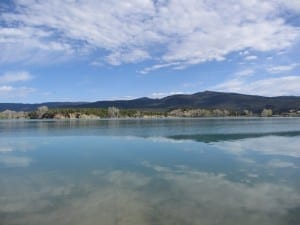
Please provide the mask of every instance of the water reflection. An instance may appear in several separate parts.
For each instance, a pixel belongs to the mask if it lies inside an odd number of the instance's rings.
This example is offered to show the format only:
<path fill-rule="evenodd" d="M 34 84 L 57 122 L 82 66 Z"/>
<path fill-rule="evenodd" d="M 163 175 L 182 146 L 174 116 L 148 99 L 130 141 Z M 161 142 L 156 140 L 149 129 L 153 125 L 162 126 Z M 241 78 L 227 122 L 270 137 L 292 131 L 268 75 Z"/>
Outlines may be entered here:
<path fill-rule="evenodd" d="M 299 149 L 300 143 L 300 135 L 293 137 L 269 136 L 257 138 L 250 138 L 237 141 L 225 141 L 218 143 L 214 143 L 213 145 L 221 149 L 223 149 L 232 153 L 238 154 L 242 154 L 244 152 L 250 151 L 254 151 L 260 154 L 273 155 L 278 155 L 294 157 L 300 157 L 300 153 Z"/>
<path fill-rule="evenodd" d="M 213 142 L 228 141 L 240 140 L 244 139 L 255 138 L 272 136 L 283 137 L 295 137 L 300 136 L 300 131 L 287 131 L 283 132 L 273 132 L 253 133 L 234 133 L 214 134 L 202 134 L 182 135 L 175 135 L 167 137 L 170 139 L 177 140 L 190 140 L 207 143 Z"/>
<path fill-rule="evenodd" d="M 276 132 L 300 132 L 300 118 L 259 118 L 221 119 L 177 119 L 131 120 L 58 120 L 48 120 L 34 121 L 26 120 L 22 121 L 10 120 L 0 120 L 0 134 L 2 137 L 9 136 L 27 136 L 25 137 L 34 136 L 83 136 L 101 136 L 106 135 L 129 136 L 139 136 L 143 137 L 160 136 L 189 135 L 209 134 L 222 136 L 224 134 L 259 134 Z"/>
<path fill-rule="evenodd" d="M 90 125 L 82 130 L 78 125 L 70 128 L 65 127 L 66 135 L 57 135 L 65 133 L 46 124 L 47 132 L 36 131 L 32 122 L 28 129 L 29 135 L 23 135 L 26 126 L 15 136 L 6 131 L 0 131 L 5 135 L 0 137 L 0 224 L 33 224 L 88 224 L 140 224 L 195 224 L 200 225 L 221 224 L 270 225 L 296 224 L 300 223 L 300 150 L 300 135 L 297 127 L 283 128 L 278 132 L 267 122 L 262 132 L 237 132 L 239 124 L 233 121 L 234 130 L 223 134 L 218 133 L 221 126 L 230 127 L 228 120 L 222 125 L 219 120 L 207 133 L 195 126 L 188 130 L 187 126 L 181 133 L 177 126 L 166 124 L 158 129 L 153 121 L 144 131 L 131 123 L 126 125 L 114 122 L 119 125 L 105 129 L 113 129 L 108 131 Z M 149 135 L 159 129 L 158 135 Z M 244 129 L 244 120 L 242 123 L 240 130 Z M 17 130 L 12 125 L 11 130 Z M 168 133 L 168 126 L 172 130 Z"/>
<path fill-rule="evenodd" d="M 30 158 L 26 157 L 12 156 L 0 155 L 0 164 L 2 164 L 6 167 L 28 167 L 32 160 Z"/>
<path fill-rule="evenodd" d="M 186 168 L 171 169 L 143 163 L 155 172 L 150 176 L 136 172 L 115 170 L 109 171 L 92 171 L 88 178 L 88 183 L 79 183 L 66 175 L 51 174 L 47 176 L 40 174 L 35 174 L 28 177 L 13 177 L 1 183 L 2 187 L 10 187 L 2 189 L 1 202 L 1 214 L 3 224 L 98 224 L 100 220 L 102 224 L 247 224 L 284 224 L 284 219 L 292 209 L 300 205 L 300 196 L 298 192 L 288 186 L 265 183 L 250 185 L 228 181 L 223 174 L 213 174 L 196 171 Z M 22 183 L 22 187 L 15 184 Z"/>

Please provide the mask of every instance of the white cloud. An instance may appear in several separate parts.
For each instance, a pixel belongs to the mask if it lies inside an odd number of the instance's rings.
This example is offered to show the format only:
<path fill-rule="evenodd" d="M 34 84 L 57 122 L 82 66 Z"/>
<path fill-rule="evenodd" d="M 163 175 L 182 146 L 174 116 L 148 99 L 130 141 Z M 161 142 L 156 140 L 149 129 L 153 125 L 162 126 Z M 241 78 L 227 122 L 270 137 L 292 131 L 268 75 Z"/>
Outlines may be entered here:
<path fill-rule="evenodd" d="M 98 67 L 104 66 L 104 64 L 101 59 L 99 60 L 94 60 L 89 64 L 93 66 Z"/>
<path fill-rule="evenodd" d="M 16 87 L 4 85 L 5 86 L 0 86 L 0 99 L 2 98 L 6 100 L 11 99 L 18 97 L 25 97 L 29 94 L 35 92 L 35 89 L 30 87 Z"/>
<path fill-rule="evenodd" d="M 150 97 L 155 98 L 160 98 L 172 95 L 184 94 L 188 94 L 189 93 L 178 91 L 176 92 L 156 92 L 152 93 Z"/>
<path fill-rule="evenodd" d="M 177 66 L 180 64 L 177 62 L 173 63 L 170 63 L 158 64 L 148 67 L 144 68 L 142 71 L 138 71 L 142 74 L 146 74 L 153 71 L 163 68 L 175 66 Z"/>
<path fill-rule="evenodd" d="M 235 92 L 239 93 L 259 95 L 268 96 L 293 95 L 300 95 L 300 76 L 283 76 L 285 77 L 269 78 L 254 81 L 250 81 L 239 77 L 225 82 L 217 85 L 211 88 L 212 90 L 230 92 Z"/>
<path fill-rule="evenodd" d="M 135 99 L 140 97 L 128 95 L 126 96 L 115 96 L 104 98 L 102 99 L 105 100 L 109 100 L 107 101 L 116 100 L 130 100 Z"/>
<path fill-rule="evenodd" d="M 109 64 L 114 65 L 120 65 L 126 63 L 136 63 L 150 58 L 150 55 L 145 51 L 139 49 L 135 49 L 130 52 L 116 52 L 112 53 L 106 57 L 106 60 Z"/>
<path fill-rule="evenodd" d="M 19 71 L 15 72 L 9 72 L 5 73 L 1 76 L 0 77 L 0 85 L 1 83 L 3 84 L 14 83 L 16 82 L 27 81 L 33 78 L 31 74 L 25 71 Z"/>
<path fill-rule="evenodd" d="M 293 70 L 294 69 L 300 65 L 297 63 L 292 63 L 294 64 L 286 65 L 274 66 L 267 68 L 267 71 L 271 73 L 279 73 Z"/>
<path fill-rule="evenodd" d="M 16 83 L 29 81 L 29 80 L 33 79 L 33 77 L 29 72 L 23 71 L 13 71 L 15 72 L 9 71 L 11 72 L 7 72 L 0 76 L 0 100 L 5 101 L 12 99 L 21 97 L 22 98 L 26 97 L 29 94 L 35 92 L 35 89 L 31 87 L 23 86 L 16 86 Z"/>
<path fill-rule="evenodd" d="M 72 45 L 66 42 L 68 41 L 62 39 L 55 40 L 51 38 L 53 34 L 45 29 L 37 28 L 33 26 L 20 26 L 16 27 L 0 27 L 0 48 L 1 46 L 0 62 L 5 63 L 21 62 L 28 63 L 34 63 L 41 62 L 52 63 L 52 61 L 60 61 L 64 58 L 73 54 L 76 50 L 76 45 Z"/>
<path fill-rule="evenodd" d="M 284 6 L 293 11 L 300 13 L 300 4 L 299 0 L 278 0 L 280 4 L 281 3 Z"/>
<path fill-rule="evenodd" d="M 185 88 L 196 88 L 194 87 L 199 88 L 202 84 L 203 86 L 203 82 L 201 81 L 199 82 L 189 82 L 183 83 L 182 87 L 183 86 Z"/>
<path fill-rule="evenodd" d="M 243 56 L 248 55 L 249 55 L 249 51 L 247 50 L 245 50 L 238 53 Z"/>
<path fill-rule="evenodd" d="M 109 64 L 116 65 L 139 62 L 150 58 L 157 60 L 159 66 L 144 70 L 145 73 L 169 65 L 179 69 L 191 65 L 213 60 L 224 60 L 227 54 L 234 52 L 241 52 L 247 50 L 264 51 L 282 50 L 292 45 L 299 36 L 299 29 L 285 22 L 280 13 L 282 4 L 289 8 L 299 5 L 295 2 L 285 3 L 276 0 L 272 1 L 243 0 L 239 1 L 228 0 L 224 1 L 187 0 L 183 2 L 179 0 L 161 1 L 141 0 L 117 1 L 96 1 L 92 0 L 82 1 L 57 0 L 49 1 L 25 0 L 16 0 L 16 12 L 10 12 L 2 13 L 0 19 L 7 25 L 0 28 L 0 62 L 14 62 L 18 61 L 31 62 L 43 61 L 50 62 L 81 55 L 89 55 L 100 50 L 103 57 Z"/>
<path fill-rule="evenodd" d="M 236 73 L 235 72 L 235 77 L 238 77 L 236 78 L 241 77 L 248 77 L 254 74 L 255 71 L 252 69 L 244 69 L 246 70 L 242 70 Z"/>
<path fill-rule="evenodd" d="M 11 86 L 0 86 L 0 93 L 7 93 L 12 91 L 13 89 L 13 87 Z"/>
<path fill-rule="evenodd" d="M 255 60 L 257 59 L 257 56 L 253 55 L 248 55 L 250 56 L 246 56 L 244 59 L 248 61 Z"/>

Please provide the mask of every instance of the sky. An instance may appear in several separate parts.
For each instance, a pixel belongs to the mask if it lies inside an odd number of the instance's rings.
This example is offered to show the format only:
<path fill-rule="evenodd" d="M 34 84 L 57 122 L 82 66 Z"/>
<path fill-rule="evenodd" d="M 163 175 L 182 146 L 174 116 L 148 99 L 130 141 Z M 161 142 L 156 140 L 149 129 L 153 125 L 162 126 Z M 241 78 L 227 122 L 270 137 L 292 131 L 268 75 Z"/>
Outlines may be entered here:
<path fill-rule="evenodd" d="M 207 90 L 271 96 L 288 95 L 300 95 L 300 0 L 294 0 L 129 0 L 125 1 L 111 0 L 0 0 L 0 102 L 13 102 L 34 103 L 54 101 L 89 101 L 138 98 L 143 97 L 159 98 L 173 94 L 188 94 Z"/>

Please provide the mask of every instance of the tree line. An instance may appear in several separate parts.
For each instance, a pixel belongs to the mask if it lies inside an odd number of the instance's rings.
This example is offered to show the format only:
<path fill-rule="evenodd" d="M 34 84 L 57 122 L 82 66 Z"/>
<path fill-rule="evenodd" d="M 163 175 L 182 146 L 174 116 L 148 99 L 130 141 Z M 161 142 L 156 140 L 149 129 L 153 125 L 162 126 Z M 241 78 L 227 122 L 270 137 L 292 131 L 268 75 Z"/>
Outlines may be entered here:
<path fill-rule="evenodd" d="M 257 116 L 265 117 L 278 116 L 300 116 L 300 111 L 290 110 L 286 113 L 274 115 L 272 109 L 265 108 L 258 114 L 246 109 L 241 111 L 232 111 L 224 109 L 195 109 L 191 108 L 183 109 L 182 108 L 165 111 L 161 110 L 162 111 L 137 110 L 133 109 L 120 109 L 114 106 L 106 108 L 49 108 L 46 106 L 42 106 L 31 112 L 16 111 L 6 110 L 0 113 L 0 119 L 86 119 L 109 118 L 146 118 L 169 117 L 225 117 L 242 116 L 246 117 Z"/>

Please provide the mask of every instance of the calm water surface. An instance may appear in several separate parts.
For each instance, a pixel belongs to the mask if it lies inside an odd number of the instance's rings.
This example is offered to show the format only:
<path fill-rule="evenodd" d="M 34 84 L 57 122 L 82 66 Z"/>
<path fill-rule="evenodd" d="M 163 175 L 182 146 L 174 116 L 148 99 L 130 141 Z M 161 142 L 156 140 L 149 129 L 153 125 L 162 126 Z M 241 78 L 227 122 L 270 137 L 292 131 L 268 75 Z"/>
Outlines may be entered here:
<path fill-rule="evenodd" d="M 111 225 L 211 225 L 215 224 L 226 225 L 271 225 L 300 224 L 300 118 L 272 118 L 270 119 L 224 119 L 124 120 L 68 121 L 0 121 L 0 225 L 92 225 L 96 224 Z"/>

